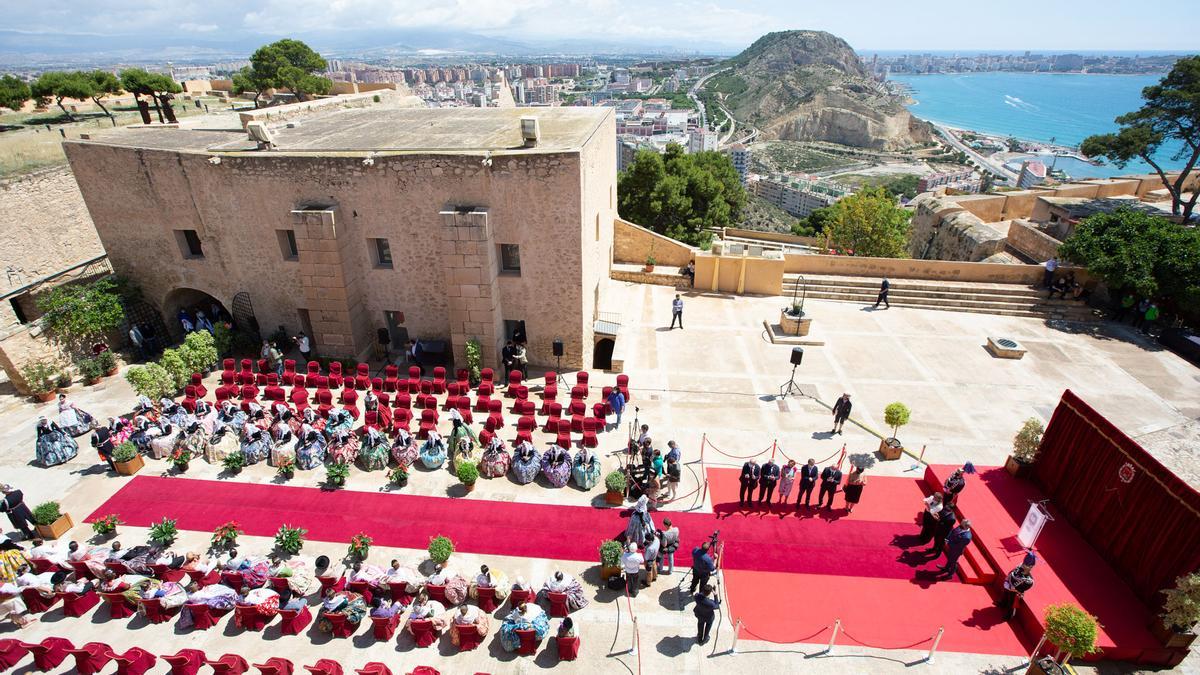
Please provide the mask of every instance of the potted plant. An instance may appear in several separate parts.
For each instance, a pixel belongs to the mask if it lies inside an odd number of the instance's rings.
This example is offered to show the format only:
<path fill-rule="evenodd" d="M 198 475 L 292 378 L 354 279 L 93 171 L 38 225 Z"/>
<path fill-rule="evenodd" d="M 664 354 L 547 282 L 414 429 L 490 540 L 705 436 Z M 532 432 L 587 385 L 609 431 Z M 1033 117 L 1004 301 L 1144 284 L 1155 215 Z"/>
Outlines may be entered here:
<path fill-rule="evenodd" d="M 440 535 L 431 538 L 427 548 L 430 559 L 436 564 L 441 564 L 446 562 L 450 557 L 454 550 L 454 546 L 451 540 L 447 537 Z"/>
<path fill-rule="evenodd" d="M 57 372 L 56 368 L 47 361 L 41 360 L 26 365 L 22 370 L 22 376 L 26 382 L 31 395 L 40 402 L 47 402 L 54 398 Z"/>
<path fill-rule="evenodd" d="M 605 479 L 606 493 L 606 504 L 621 506 L 624 502 L 624 496 L 627 486 L 626 476 L 620 471 L 615 470 L 606 475 Z"/>
<path fill-rule="evenodd" d="M 149 540 L 154 543 L 164 547 L 170 546 L 174 542 L 178 535 L 177 520 L 164 517 L 160 522 L 152 524 L 149 531 Z"/>
<path fill-rule="evenodd" d="M 110 514 L 97 519 L 92 524 L 92 529 L 98 535 L 104 537 L 111 537 L 116 534 L 117 526 L 122 523 L 119 518 L 118 514 Z"/>
<path fill-rule="evenodd" d="M 326 484 L 332 487 L 343 487 L 349 475 L 349 464 L 334 462 L 326 466 Z"/>
<path fill-rule="evenodd" d="M 903 447 L 900 441 L 895 437 L 900 427 L 909 423 L 911 414 L 907 406 L 899 402 L 894 402 L 886 406 L 884 413 L 885 424 L 893 429 L 893 435 L 888 438 L 882 439 L 878 450 L 885 460 L 895 460 L 900 458 L 903 452 Z"/>
<path fill-rule="evenodd" d="M 235 546 L 238 536 L 243 533 L 236 521 L 230 521 L 214 529 L 211 541 L 211 548 L 215 550 L 230 549 Z"/>
<path fill-rule="evenodd" d="M 599 549 L 600 565 L 600 572 L 602 580 L 606 580 L 612 576 L 621 574 L 621 568 L 620 559 L 623 551 L 620 542 L 613 540 L 606 540 L 601 545 Z"/>
<path fill-rule="evenodd" d="M 296 464 L 294 457 L 288 456 L 283 456 L 276 462 L 276 474 L 285 480 L 290 480 L 294 475 Z"/>
<path fill-rule="evenodd" d="M 645 262 L 644 271 L 650 273 L 654 271 L 656 263 L 656 259 L 652 252 L 647 255 Z"/>
<path fill-rule="evenodd" d="M 245 456 L 239 451 L 235 451 L 225 456 L 222 460 L 222 466 L 224 471 L 234 475 L 238 474 L 245 465 Z"/>
<path fill-rule="evenodd" d="M 168 461 L 177 473 L 183 473 L 187 471 L 190 465 L 191 451 L 184 447 L 176 447 L 168 457 Z"/>
<path fill-rule="evenodd" d="M 98 358 L 89 358 L 79 360 L 75 365 L 86 385 L 91 385 L 96 383 L 103 379 L 105 372 Z"/>
<path fill-rule="evenodd" d="M 478 386 L 481 381 L 482 351 L 482 346 L 479 340 L 473 338 L 466 341 L 465 352 L 469 381 L 472 387 Z"/>
<path fill-rule="evenodd" d="M 466 493 L 472 492 L 474 488 L 479 475 L 478 467 L 473 463 L 469 462 L 463 462 L 458 465 L 456 472 L 457 476 L 464 486 Z"/>
<path fill-rule="evenodd" d="M 118 365 L 115 355 L 111 349 L 106 349 L 98 354 L 94 360 L 100 367 L 104 376 L 112 376 L 118 371 Z"/>
<path fill-rule="evenodd" d="M 55 379 L 56 389 L 59 391 L 65 391 L 69 389 L 72 383 L 72 379 L 70 373 L 65 370 L 57 372 Z"/>
<path fill-rule="evenodd" d="M 58 502 L 50 501 L 36 506 L 33 511 L 35 529 L 38 535 L 45 539 L 57 539 L 73 527 L 74 523 L 69 514 L 63 513 Z"/>
<path fill-rule="evenodd" d="M 144 465 L 144 460 L 136 445 L 130 441 L 124 441 L 117 446 L 113 452 L 113 461 L 116 471 L 120 475 L 135 475 Z"/>
<path fill-rule="evenodd" d="M 1040 448 L 1041 441 L 1045 428 L 1039 419 L 1032 417 L 1025 421 L 1013 441 L 1013 450 L 1006 460 L 1005 468 L 1013 477 L 1022 478 L 1028 475 L 1032 469 L 1032 465 Z"/>
<path fill-rule="evenodd" d="M 367 558 L 373 539 L 364 532 L 360 532 L 352 537 L 349 544 L 348 551 L 349 556 L 360 561 Z"/>
<path fill-rule="evenodd" d="M 389 480 L 398 487 L 402 488 L 406 486 L 409 478 L 408 468 L 404 466 L 398 466 L 389 473 Z"/>
<path fill-rule="evenodd" d="M 307 533 L 307 530 L 300 528 L 293 528 L 286 524 L 279 527 L 274 539 L 275 545 L 277 549 L 287 554 L 294 555 L 298 554 L 304 543 L 304 537 Z"/>
<path fill-rule="evenodd" d="M 1166 598 L 1162 612 L 1150 626 L 1151 630 L 1166 648 L 1187 649 L 1197 637 L 1194 628 L 1200 620 L 1200 571 L 1176 578 L 1176 587 L 1162 591 Z"/>
<path fill-rule="evenodd" d="M 1079 658 L 1098 651 L 1095 643 L 1099 628 L 1096 618 L 1076 605 L 1065 603 L 1046 607 L 1044 616 L 1045 632 L 1045 640 L 1059 649 L 1054 659 L 1063 665 L 1072 657 Z M 1045 673 L 1046 671 L 1036 661 L 1031 664 L 1027 673 Z"/>

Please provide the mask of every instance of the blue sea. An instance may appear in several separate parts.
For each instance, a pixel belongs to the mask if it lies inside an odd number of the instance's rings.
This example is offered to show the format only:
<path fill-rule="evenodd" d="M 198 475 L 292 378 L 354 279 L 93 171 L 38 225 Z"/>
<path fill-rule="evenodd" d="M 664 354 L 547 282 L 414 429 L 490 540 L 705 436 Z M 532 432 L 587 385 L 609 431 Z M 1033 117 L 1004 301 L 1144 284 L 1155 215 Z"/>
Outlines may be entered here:
<path fill-rule="evenodd" d="M 995 72 L 972 74 L 896 75 L 890 79 L 909 85 L 916 103 L 909 108 L 918 117 L 956 127 L 994 134 L 1010 135 L 1022 139 L 1076 146 L 1087 136 L 1117 131 L 1115 117 L 1141 107 L 1141 89 L 1159 81 L 1162 75 L 1116 75 L 1048 74 Z M 1133 161 L 1123 169 L 1112 166 L 1094 166 L 1072 159 L 1046 157 L 1047 166 L 1052 162 L 1073 177 L 1101 177 L 1152 171 L 1148 164 Z M 1162 152 L 1155 158 L 1166 168 L 1180 168 L 1184 162 L 1171 160 L 1171 151 Z"/>

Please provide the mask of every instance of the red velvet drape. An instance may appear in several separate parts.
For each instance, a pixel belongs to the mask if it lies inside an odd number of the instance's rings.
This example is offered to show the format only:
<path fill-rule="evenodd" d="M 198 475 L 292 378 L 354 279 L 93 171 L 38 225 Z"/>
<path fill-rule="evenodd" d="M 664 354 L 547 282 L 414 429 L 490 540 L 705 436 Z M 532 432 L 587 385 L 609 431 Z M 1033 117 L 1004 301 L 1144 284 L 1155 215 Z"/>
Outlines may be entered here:
<path fill-rule="evenodd" d="M 1159 591 L 1174 586 L 1175 577 L 1200 569 L 1200 495 L 1071 391 L 1065 391 L 1043 437 L 1040 453 L 1034 466 L 1035 480 L 1058 508 L 1056 515 L 1064 515 L 1077 529 L 1104 556 L 1148 605 L 1159 606 L 1163 599 Z"/>

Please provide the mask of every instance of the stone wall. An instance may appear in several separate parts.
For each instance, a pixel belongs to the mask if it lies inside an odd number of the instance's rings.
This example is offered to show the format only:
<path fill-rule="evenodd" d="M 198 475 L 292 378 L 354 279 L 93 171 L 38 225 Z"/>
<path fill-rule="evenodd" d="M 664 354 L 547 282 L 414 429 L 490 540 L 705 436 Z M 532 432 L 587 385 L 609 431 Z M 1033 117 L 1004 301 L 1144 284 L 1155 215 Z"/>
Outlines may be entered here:
<path fill-rule="evenodd" d="M 1029 284 L 1040 284 L 1043 272 L 1042 266 L 1034 264 L 1014 264 L 908 259 L 871 258 L 867 257 L 794 254 L 785 254 L 786 272 L 803 274 L 878 277 L 886 276 L 893 279 L 920 279 L 974 282 Z M 1083 269 L 1076 269 L 1077 277 L 1083 278 Z M 1071 269 L 1060 266 L 1060 270 Z"/>
<path fill-rule="evenodd" d="M 1006 233 L 987 223 L 973 213 L 964 210 L 956 204 L 927 193 L 917 197 L 912 203 L 915 208 L 909 242 L 909 255 L 914 258 L 950 260 L 980 261 L 1002 250 L 1004 246 Z"/>
<path fill-rule="evenodd" d="M 1029 258 L 1036 261 L 1045 261 L 1058 255 L 1058 249 L 1062 242 L 1039 229 L 1036 224 L 1027 220 L 1015 220 L 1010 222 L 1007 237 L 1008 244 Z"/>
<path fill-rule="evenodd" d="M 614 224 L 615 230 L 615 242 L 613 256 L 614 262 L 644 264 L 648 255 L 653 254 L 657 265 L 683 267 L 693 258 L 697 250 L 683 243 L 656 233 L 648 229 L 617 217 Z"/>
<path fill-rule="evenodd" d="M 332 108 L 361 107 L 373 104 L 375 95 L 385 98 L 395 97 L 395 92 L 386 89 L 382 89 L 372 93 L 363 93 L 338 96 L 257 109 L 239 113 L 240 123 L 244 129 L 250 121 L 256 121 L 277 123 L 283 121 L 300 117 L 315 111 Z"/>
<path fill-rule="evenodd" d="M 781 258 L 773 258 L 742 256 L 724 256 L 701 253 L 696 256 L 695 288 L 715 292 L 760 295 L 779 295 L 782 291 L 782 282 L 785 269 L 785 260 Z"/>

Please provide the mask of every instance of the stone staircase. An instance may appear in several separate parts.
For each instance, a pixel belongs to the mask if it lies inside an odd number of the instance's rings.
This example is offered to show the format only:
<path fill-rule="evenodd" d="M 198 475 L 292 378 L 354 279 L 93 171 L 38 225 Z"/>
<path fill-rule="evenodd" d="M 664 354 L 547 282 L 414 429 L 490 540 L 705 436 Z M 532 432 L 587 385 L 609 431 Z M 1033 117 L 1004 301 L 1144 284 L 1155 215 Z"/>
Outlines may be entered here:
<path fill-rule="evenodd" d="M 1046 291 L 1019 284 L 1004 284 L 930 280 L 892 279 L 890 284 L 889 301 L 892 306 L 1071 321 L 1098 321 L 1087 304 L 1074 300 L 1046 300 Z M 877 296 L 881 279 L 866 277 L 804 275 L 807 298 L 873 304 Z M 791 299 L 797 286 L 799 275 L 785 274 L 781 296 Z"/>

